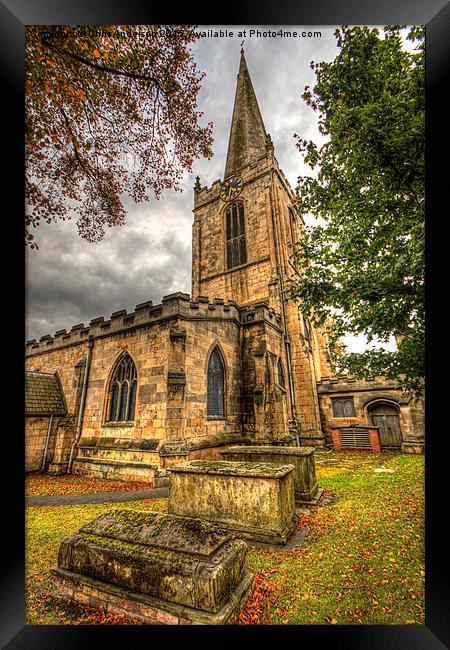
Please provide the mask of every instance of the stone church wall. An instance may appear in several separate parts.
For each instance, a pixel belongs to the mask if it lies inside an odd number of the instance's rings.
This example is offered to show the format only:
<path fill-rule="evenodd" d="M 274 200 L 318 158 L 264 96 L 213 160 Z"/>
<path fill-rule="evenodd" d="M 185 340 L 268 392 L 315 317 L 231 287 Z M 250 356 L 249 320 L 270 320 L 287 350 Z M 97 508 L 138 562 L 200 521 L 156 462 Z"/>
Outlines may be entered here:
<path fill-rule="evenodd" d="M 26 420 L 25 465 L 25 472 L 37 471 L 41 470 L 46 440 L 50 422 L 50 416 L 33 417 L 29 416 Z M 58 419 L 54 417 L 53 420 L 49 439 L 47 460 L 51 460 L 55 437 L 55 433 Z"/>
<path fill-rule="evenodd" d="M 220 200 L 220 182 L 216 181 L 210 188 L 202 188 L 195 192 L 195 220 L 193 226 L 193 248 L 192 291 L 193 295 L 220 296 L 226 299 L 232 299 L 241 305 L 268 298 L 268 280 L 272 277 L 274 266 L 274 252 L 271 243 L 270 205 L 268 192 L 269 170 L 267 158 L 263 158 L 256 163 L 247 166 L 240 172 L 245 182 L 245 192 L 238 198 L 244 205 L 244 216 L 247 247 L 247 263 L 237 268 L 227 269 L 226 259 L 225 224 L 225 213 L 228 205 Z"/>
<path fill-rule="evenodd" d="M 68 410 L 67 424 L 59 428 L 53 445 L 55 455 L 48 471 L 63 471 L 69 461 L 69 451 L 76 434 L 89 346 L 93 343 L 80 439 L 77 444 L 73 471 L 93 476 L 131 479 L 149 482 L 157 479 L 159 469 L 193 458 L 217 458 L 221 448 L 238 443 L 292 444 L 299 441 L 303 446 L 322 446 L 331 443 L 331 429 L 342 424 L 368 424 L 371 403 L 378 398 L 397 403 L 403 438 L 402 450 L 413 451 L 423 446 L 423 406 L 410 401 L 394 384 L 383 380 L 360 382 L 329 379 L 326 334 L 310 329 L 294 303 L 287 301 L 286 284 L 297 273 L 291 258 L 293 242 L 299 241 L 304 225 L 294 208 L 296 198 L 275 157 L 271 137 L 266 132 L 242 52 L 225 173 L 239 175 L 236 199 L 244 204 L 246 263 L 229 270 L 226 253 L 226 213 L 231 195 L 221 195 L 222 182 L 218 180 L 203 188 L 198 178 L 194 190 L 194 220 L 192 234 L 192 298 L 183 292 L 163 297 L 160 305 L 143 302 L 131 313 L 119 309 L 108 319 L 94 317 L 86 328 L 83 323 L 26 343 L 26 369 L 59 375 Z M 117 363 L 128 352 L 137 368 L 137 396 L 133 423 L 107 422 L 109 386 Z M 207 373 L 209 356 L 217 345 L 225 367 L 225 416 L 213 417 L 207 415 Z M 333 418 L 331 398 L 352 394 L 356 411 L 354 418 Z M 28 462 L 35 467 L 45 422 L 35 422 Z M 279 381 L 278 362 L 281 358 L 284 374 L 284 386 Z"/>
<path fill-rule="evenodd" d="M 130 478 L 133 474 L 141 481 L 140 473 L 148 478 L 155 468 L 168 465 L 172 456 L 180 457 L 196 448 L 200 449 L 223 444 L 231 433 L 230 444 L 240 440 L 241 432 L 241 355 L 240 312 L 235 303 L 226 303 L 221 299 L 191 301 L 189 295 L 180 293 L 164 297 L 161 305 L 138 307 L 134 313 L 116 312 L 106 324 L 103 318 L 91 320 L 90 327 L 76 329 L 63 339 L 57 337 L 45 338 L 28 346 L 27 367 L 47 372 L 59 370 L 63 392 L 68 395 L 68 408 L 73 410 L 80 387 L 80 362 L 84 361 L 89 337 L 94 341 L 90 366 L 81 436 L 74 471 L 102 477 L 107 466 L 110 478 Z M 134 424 L 130 426 L 106 421 L 109 383 L 117 361 L 126 350 L 136 365 L 138 388 Z M 209 418 L 206 413 L 207 366 L 210 353 L 217 344 L 220 350 L 226 367 L 225 418 Z"/>
<path fill-rule="evenodd" d="M 258 303 L 247 309 L 243 318 L 243 365 L 242 369 L 243 395 L 243 431 L 251 435 L 253 442 L 280 443 L 290 442 L 289 425 L 290 402 L 287 387 L 288 386 L 286 353 L 280 315 L 276 313 L 264 303 Z M 285 384 L 282 388 L 278 380 L 278 358 L 282 361 Z"/>
<path fill-rule="evenodd" d="M 319 401 L 323 430 L 326 436 L 327 444 L 332 445 L 331 429 L 338 427 L 345 427 L 355 425 L 373 425 L 370 409 L 377 404 L 392 404 L 398 411 L 402 439 L 401 450 L 408 453 L 422 453 L 424 449 L 424 406 L 422 400 L 416 401 L 397 387 L 395 382 L 381 378 L 375 378 L 371 380 L 361 380 L 323 377 L 321 382 L 317 383 Z M 332 399 L 340 397 L 353 397 L 355 412 L 355 417 L 334 417 L 332 407 Z"/>

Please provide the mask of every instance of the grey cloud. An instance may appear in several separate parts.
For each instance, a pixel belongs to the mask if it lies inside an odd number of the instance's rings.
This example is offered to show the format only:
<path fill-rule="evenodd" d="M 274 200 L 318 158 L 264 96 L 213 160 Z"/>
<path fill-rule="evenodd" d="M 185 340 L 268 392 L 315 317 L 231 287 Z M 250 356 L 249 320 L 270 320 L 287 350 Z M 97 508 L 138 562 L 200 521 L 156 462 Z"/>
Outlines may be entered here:
<path fill-rule="evenodd" d="M 97 244 L 89 244 L 78 236 L 75 220 L 42 226 L 35 232 L 40 250 L 27 252 L 26 289 L 27 339 L 44 335 L 102 315 L 107 318 L 113 311 L 124 308 L 132 310 L 136 304 L 151 299 L 156 305 L 162 296 L 175 291 L 190 291 L 191 277 L 191 233 L 193 201 L 192 187 L 198 174 L 202 185 L 210 185 L 215 180 L 223 177 L 239 62 L 240 40 L 236 34 L 244 27 L 232 26 L 235 37 L 227 39 L 203 38 L 193 46 L 199 69 L 206 72 L 199 98 L 199 110 L 204 112 L 203 123 L 213 121 L 214 153 L 213 159 L 196 161 L 192 174 L 186 174 L 182 182 L 183 193 L 167 192 L 162 200 L 136 205 L 124 197 L 127 212 L 126 223 L 124 227 L 107 229 L 104 240 Z M 296 132 L 307 138 L 319 140 L 315 115 L 300 98 L 305 85 L 313 84 L 314 76 L 309 66 L 311 60 L 332 60 L 337 52 L 332 27 L 322 28 L 322 39 L 268 39 L 247 38 L 244 46 L 248 65 L 266 128 L 272 134 L 277 159 L 294 189 L 299 175 L 306 172 L 292 134 Z"/>

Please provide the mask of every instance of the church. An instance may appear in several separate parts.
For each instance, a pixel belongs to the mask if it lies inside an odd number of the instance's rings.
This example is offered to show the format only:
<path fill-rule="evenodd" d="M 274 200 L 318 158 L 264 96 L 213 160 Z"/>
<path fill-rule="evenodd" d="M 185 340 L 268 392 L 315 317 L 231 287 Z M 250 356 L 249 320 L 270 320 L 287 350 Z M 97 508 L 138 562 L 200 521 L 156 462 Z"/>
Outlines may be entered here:
<path fill-rule="evenodd" d="M 192 295 L 180 292 L 162 297 L 161 303 L 140 302 L 132 313 L 122 310 L 92 319 L 87 326 L 81 323 L 26 343 L 26 471 L 44 471 L 55 474 L 70 473 L 84 476 L 158 484 L 170 466 L 195 458 L 217 458 L 228 445 L 259 444 L 345 448 L 373 450 L 393 449 L 407 453 L 424 452 L 424 403 L 403 393 L 394 382 L 379 377 L 365 380 L 334 376 L 327 361 L 327 336 L 304 319 L 296 303 L 286 300 L 285 283 L 295 272 L 290 259 L 293 246 L 305 225 L 293 207 L 294 194 L 277 161 L 270 135 L 266 131 L 244 55 L 241 51 L 224 177 L 203 188 L 198 177 L 193 191 L 192 262 Z"/>

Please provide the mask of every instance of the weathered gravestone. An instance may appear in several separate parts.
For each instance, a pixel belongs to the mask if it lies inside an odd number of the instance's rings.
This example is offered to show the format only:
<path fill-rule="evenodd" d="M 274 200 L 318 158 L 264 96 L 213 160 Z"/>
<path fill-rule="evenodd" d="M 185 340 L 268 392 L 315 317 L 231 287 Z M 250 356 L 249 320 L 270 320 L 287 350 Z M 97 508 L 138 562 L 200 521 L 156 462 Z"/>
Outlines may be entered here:
<path fill-rule="evenodd" d="M 221 452 L 225 460 L 245 462 L 267 462 L 281 465 L 292 464 L 294 468 L 293 476 L 296 502 L 300 505 L 308 505 L 317 504 L 324 490 L 318 487 L 315 468 L 314 447 L 282 447 L 265 445 L 233 446 Z"/>
<path fill-rule="evenodd" d="M 60 547 L 57 567 L 52 569 L 55 597 L 69 601 L 76 601 L 95 607 L 102 607 L 108 612 L 120 613 L 147 623 L 176 624 L 221 624 L 234 622 L 253 584 L 253 576 L 245 572 L 246 543 L 207 521 L 152 512 L 138 512 L 122 509 L 115 509 L 104 514 L 83 526 L 78 533 L 63 540 Z"/>
<path fill-rule="evenodd" d="M 298 519 L 295 509 L 293 465 L 277 465 L 269 463 L 261 463 L 197 460 L 193 460 L 170 468 L 169 513 L 183 516 L 196 517 L 212 521 L 244 538 L 274 544 L 285 544 L 295 530 Z"/>

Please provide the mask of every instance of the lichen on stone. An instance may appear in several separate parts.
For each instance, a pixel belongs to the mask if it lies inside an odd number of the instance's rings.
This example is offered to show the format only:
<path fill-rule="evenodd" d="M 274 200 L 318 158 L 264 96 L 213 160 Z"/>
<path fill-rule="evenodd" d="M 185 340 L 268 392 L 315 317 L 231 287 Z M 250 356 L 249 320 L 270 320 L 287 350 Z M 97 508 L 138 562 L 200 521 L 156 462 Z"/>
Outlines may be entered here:
<path fill-rule="evenodd" d="M 210 460 L 193 460 L 186 463 L 172 467 L 171 471 L 179 472 L 186 471 L 217 474 L 241 476 L 281 477 L 293 468 L 291 464 L 281 465 L 276 465 L 272 463 L 264 462 L 244 462 L 232 461 Z"/>
<path fill-rule="evenodd" d="M 198 518 L 192 518 L 156 512 L 140 512 L 124 509 L 114 509 L 101 515 L 81 528 L 80 533 L 94 535 L 107 538 L 114 538 L 124 542 L 136 543 L 142 546 L 153 546 L 161 548 L 171 548 L 186 549 L 201 555 L 209 555 L 213 549 L 230 537 L 229 532 L 222 529 L 214 523 Z"/>

